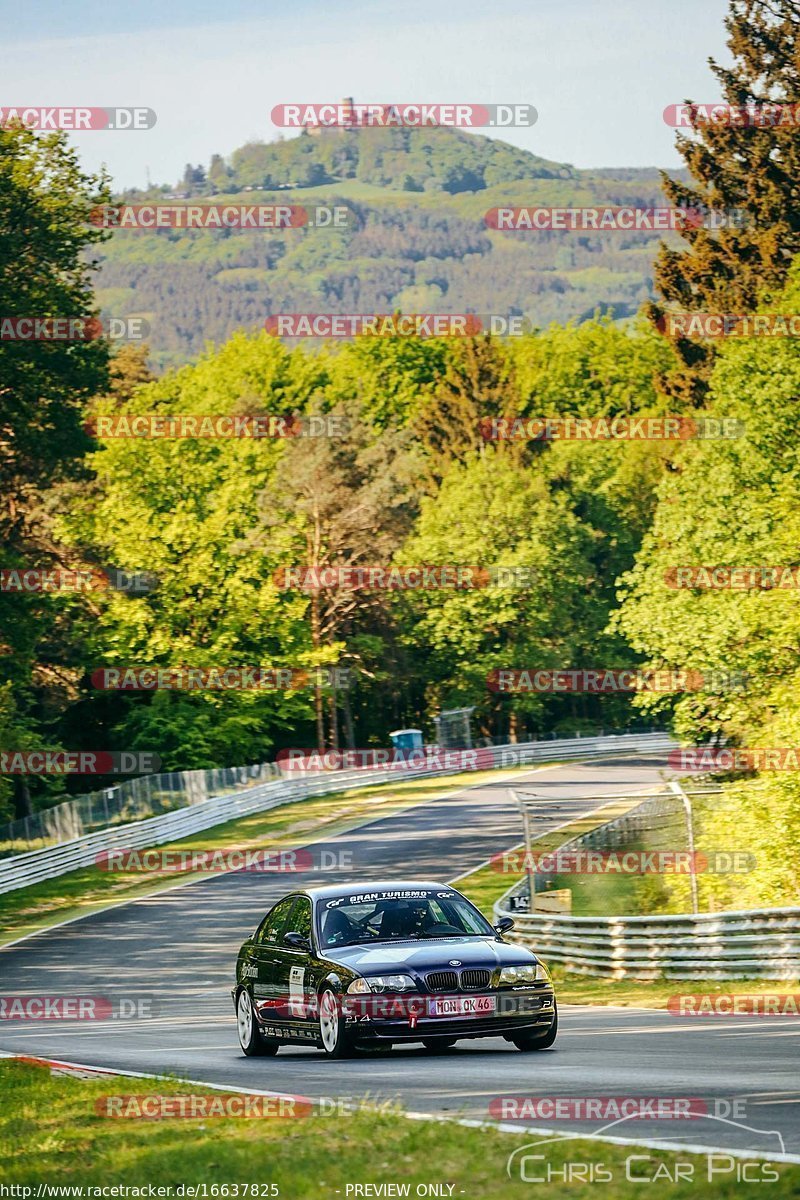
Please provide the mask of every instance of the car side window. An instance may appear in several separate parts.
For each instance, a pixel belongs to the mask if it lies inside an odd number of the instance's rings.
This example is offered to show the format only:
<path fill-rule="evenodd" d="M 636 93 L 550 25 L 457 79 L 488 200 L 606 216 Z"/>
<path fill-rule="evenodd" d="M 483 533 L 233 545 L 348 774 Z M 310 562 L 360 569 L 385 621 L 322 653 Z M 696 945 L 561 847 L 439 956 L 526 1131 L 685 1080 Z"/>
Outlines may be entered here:
<path fill-rule="evenodd" d="M 287 921 L 294 906 L 296 897 L 287 897 L 280 901 L 270 912 L 262 925 L 258 940 L 259 944 L 264 943 L 276 943 L 281 935 L 288 927 Z"/>
<path fill-rule="evenodd" d="M 311 901 L 305 897 L 299 897 L 293 910 L 290 919 L 290 923 L 287 927 L 287 931 L 294 931 L 307 938 L 311 938 L 312 922 L 312 908 Z"/>

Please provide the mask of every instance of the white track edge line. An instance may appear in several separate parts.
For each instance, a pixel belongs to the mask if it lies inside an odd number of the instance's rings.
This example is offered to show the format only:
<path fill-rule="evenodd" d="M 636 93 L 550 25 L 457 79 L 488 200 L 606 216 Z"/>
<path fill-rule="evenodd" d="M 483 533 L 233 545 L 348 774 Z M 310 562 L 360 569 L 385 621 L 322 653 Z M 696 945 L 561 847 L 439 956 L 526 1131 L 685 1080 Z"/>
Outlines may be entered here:
<path fill-rule="evenodd" d="M 590 1140 L 625 1146 L 632 1146 L 697 1154 L 727 1154 L 735 1158 L 773 1162 L 800 1163 L 800 1154 L 783 1154 L 770 1155 L 757 1151 L 732 1149 L 701 1144 L 667 1142 L 654 1139 L 627 1139 L 614 1136 L 561 1131 L 558 1140 Z M 40 1062 L 53 1066 L 123 1077 L 142 1078 L 200 1086 L 219 1091 L 248 1095 L 259 1095 L 288 1099 L 312 1099 L 273 1091 L 210 1083 L 200 1080 L 113 1068 L 103 1068 L 62 1060 L 49 1059 L 36 1055 L 24 1056 L 0 1050 L 0 1058 L 14 1060 L 38 1058 Z M 521 1125 L 505 1122 L 482 1121 L 477 1119 L 448 1117 L 437 1114 L 403 1110 L 399 1115 L 405 1119 L 491 1130 L 507 1133 L 530 1135 L 551 1135 L 560 1131 L 551 1128 Z M 311 1103 L 319 1103 L 334 1097 L 318 1097 Z"/>

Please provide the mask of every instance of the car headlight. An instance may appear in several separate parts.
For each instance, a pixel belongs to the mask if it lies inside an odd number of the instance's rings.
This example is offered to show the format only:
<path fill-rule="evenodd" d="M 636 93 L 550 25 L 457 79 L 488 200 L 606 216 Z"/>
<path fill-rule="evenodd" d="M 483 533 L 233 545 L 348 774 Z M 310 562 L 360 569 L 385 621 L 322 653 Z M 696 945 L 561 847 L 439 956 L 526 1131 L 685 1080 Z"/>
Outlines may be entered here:
<path fill-rule="evenodd" d="M 522 984 L 540 981 L 549 980 L 549 973 L 542 962 L 502 967 L 500 975 L 500 984 Z"/>
<path fill-rule="evenodd" d="M 370 977 L 365 980 L 372 992 L 401 992 L 416 988 L 415 981 L 408 974 L 390 974 L 392 975 Z"/>
<path fill-rule="evenodd" d="M 367 980 L 362 977 L 358 977 L 352 981 L 347 988 L 347 995 L 370 993 L 371 989 Z"/>

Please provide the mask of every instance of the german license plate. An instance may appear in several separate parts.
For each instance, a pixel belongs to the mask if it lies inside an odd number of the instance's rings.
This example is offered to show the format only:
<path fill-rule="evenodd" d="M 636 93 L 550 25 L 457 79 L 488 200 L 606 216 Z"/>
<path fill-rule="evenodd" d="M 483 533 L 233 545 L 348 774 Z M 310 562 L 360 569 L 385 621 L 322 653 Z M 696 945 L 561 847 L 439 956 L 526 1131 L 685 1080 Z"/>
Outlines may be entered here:
<path fill-rule="evenodd" d="M 468 996 L 463 997 L 438 997 L 429 1001 L 429 1016 L 445 1016 L 478 1015 L 492 1013 L 496 1010 L 496 997 L 490 996 Z"/>

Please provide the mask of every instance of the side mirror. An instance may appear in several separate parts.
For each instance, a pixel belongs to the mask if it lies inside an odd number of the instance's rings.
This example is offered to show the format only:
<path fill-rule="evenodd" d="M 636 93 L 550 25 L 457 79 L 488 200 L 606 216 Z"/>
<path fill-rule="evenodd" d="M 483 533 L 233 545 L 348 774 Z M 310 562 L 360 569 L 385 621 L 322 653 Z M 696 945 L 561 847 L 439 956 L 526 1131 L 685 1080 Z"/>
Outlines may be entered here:
<path fill-rule="evenodd" d="M 515 921 L 510 917 L 506 916 L 501 918 L 494 927 L 497 933 L 501 935 L 514 927 Z"/>
<path fill-rule="evenodd" d="M 297 932 L 292 931 L 284 934 L 282 941 L 286 945 L 299 949 L 307 951 L 311 951 L 311 944 L 310 939 Z"/>

